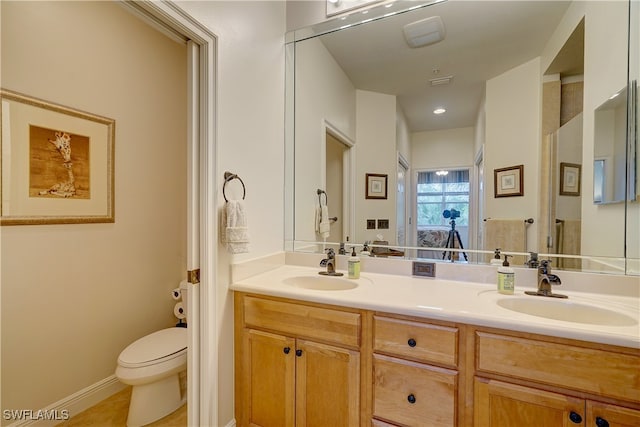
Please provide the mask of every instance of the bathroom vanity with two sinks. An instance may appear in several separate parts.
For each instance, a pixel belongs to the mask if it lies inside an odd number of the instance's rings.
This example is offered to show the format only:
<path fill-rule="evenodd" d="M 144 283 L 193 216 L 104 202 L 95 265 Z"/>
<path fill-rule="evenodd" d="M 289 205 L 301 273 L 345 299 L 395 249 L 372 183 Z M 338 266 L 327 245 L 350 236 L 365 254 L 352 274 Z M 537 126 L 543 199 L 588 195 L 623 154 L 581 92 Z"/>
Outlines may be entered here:
<path fill-rule="evenodd" d="M 318 268 L 284 265 L 268 271 L 235 280 L 231 287 L 235 292 L 235 352 L 236 420 L 238 425 L 283 426 L 514 426 L 640 426 L 640 310 L 637 289 L 612 295 L 563 289 L 566 300 L 529 296 L 516 284 L 516 295 L 498 295 L 495 285 L 364 272 L 358 280 L 317 275 Z"/>

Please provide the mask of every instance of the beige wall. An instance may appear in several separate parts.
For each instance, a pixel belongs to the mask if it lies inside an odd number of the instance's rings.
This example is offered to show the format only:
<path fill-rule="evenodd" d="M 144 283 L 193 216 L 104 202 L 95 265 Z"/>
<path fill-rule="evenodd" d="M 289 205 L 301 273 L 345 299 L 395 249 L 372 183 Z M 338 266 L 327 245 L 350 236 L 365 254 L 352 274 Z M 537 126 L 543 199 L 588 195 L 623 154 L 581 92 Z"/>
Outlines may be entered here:
<path fill-rule="evenodd" d="M 114 374 L 118 354 L 132 341 L 148 333 L 175 323 L 170 292 L 186 274 L 186 48 L 153 30 L 113 2 L 3 2 L 1 6 L 2 30 L 2 87 L 115 119 L 115 224 L 50 225 L 2 227 L 2 240 L 2 409 L 40 409 Z"/>

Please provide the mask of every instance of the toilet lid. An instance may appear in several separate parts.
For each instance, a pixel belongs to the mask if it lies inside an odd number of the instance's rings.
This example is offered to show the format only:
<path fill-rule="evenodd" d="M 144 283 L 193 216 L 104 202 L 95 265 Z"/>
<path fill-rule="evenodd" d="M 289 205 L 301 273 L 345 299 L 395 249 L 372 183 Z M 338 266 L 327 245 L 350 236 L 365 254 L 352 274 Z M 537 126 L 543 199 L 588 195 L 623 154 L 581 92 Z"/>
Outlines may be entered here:
<path fill-rule="evenodd" d="M 164 358 L 180 352 L 186 349 L 187 345 L 188 336 L 186 328 L 178 327 L 174 327 L 161 330 L 148 335 L 141 338 L 131 344 L 123 350 L 119 357 L 119 362 L 125 365 L 141 364 Z"/>

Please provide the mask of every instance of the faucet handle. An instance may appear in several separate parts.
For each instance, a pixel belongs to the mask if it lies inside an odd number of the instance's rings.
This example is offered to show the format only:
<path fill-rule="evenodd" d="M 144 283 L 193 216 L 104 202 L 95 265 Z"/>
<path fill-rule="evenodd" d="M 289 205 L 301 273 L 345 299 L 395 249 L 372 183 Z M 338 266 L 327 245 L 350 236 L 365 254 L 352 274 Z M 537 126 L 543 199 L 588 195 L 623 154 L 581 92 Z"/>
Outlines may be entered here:
<path fill-rule="evenodd" d="M 538 267 L 541 274 L 547 274 L 549 273 L 551 269 L 551 265 L 552 261 L 550 260 L 543 260 L 541 261 L 540 262 L 539 267 Z"/>
<path fill-rule="evenodd" d="M 326 248 L 327 255 L 329 259 L 331 259 L 335 257 L 335 252 L 333 248 L 328 248 L 327 250 Z"/>
<path fill-rule="evenodd" d="M 529 252 L 530 256 L 530 258 L 526 263 L 526 265 L 530 268 L 536 268 L 539 266 L 538 253 L 534 252 Z"/>

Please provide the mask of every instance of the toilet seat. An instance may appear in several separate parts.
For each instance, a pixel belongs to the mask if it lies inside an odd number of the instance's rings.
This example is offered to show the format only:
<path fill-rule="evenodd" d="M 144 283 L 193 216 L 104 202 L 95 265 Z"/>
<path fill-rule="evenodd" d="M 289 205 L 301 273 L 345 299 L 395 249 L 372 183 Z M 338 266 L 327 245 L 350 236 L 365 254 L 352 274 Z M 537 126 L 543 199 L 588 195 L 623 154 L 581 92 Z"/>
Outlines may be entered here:
<path fill-rule="evenodd" d="M 134 342 L 122 351 L 118 359 L 118 365 L 127 368 L 138 368 L 163 363 L 182 356 L 186 353 L 188 336 L 186 328 L 173 327 L 158 331 L 143 337 Z"/>

